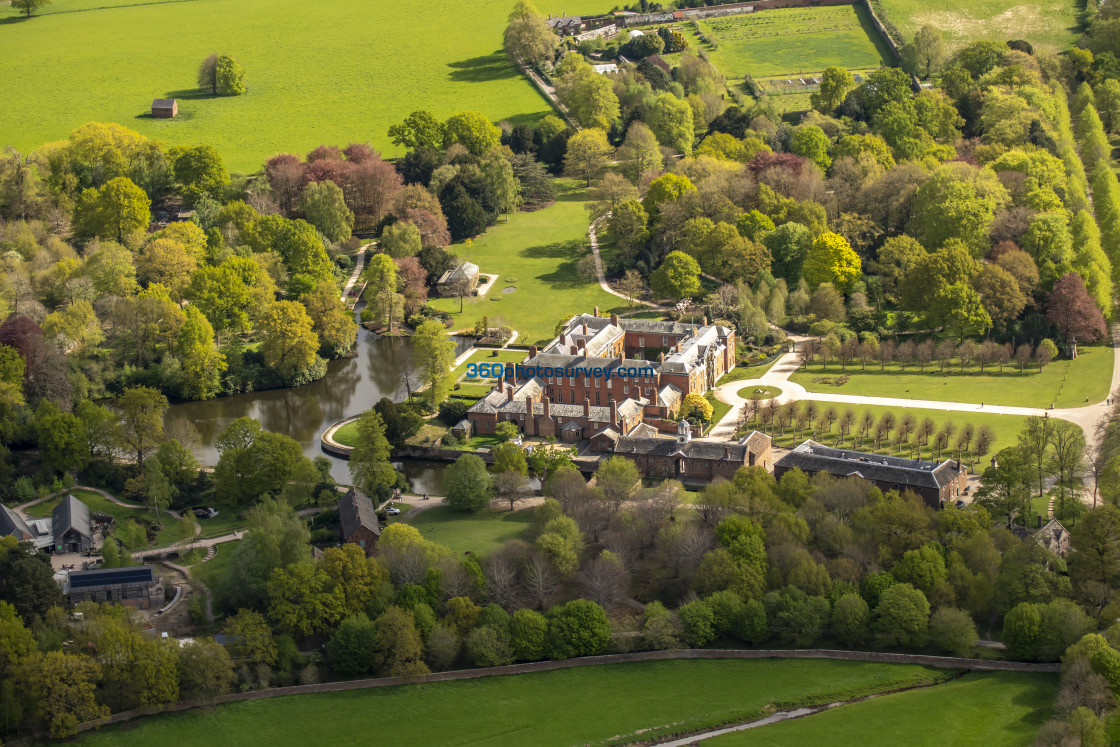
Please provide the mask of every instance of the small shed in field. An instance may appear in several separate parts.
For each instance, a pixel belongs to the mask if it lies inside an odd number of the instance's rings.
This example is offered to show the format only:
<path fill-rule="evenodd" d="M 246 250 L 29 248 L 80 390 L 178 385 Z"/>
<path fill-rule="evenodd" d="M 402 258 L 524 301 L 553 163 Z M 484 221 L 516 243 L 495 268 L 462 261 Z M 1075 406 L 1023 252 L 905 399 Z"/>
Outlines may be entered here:
<path fill-rule="evenodd" d="M 159 118 L 174 118 L 177 114 L 177 100 L 173 99 L 166 99 L 158 98 L 153 100 L 151 111 L 153 116 Z"/>

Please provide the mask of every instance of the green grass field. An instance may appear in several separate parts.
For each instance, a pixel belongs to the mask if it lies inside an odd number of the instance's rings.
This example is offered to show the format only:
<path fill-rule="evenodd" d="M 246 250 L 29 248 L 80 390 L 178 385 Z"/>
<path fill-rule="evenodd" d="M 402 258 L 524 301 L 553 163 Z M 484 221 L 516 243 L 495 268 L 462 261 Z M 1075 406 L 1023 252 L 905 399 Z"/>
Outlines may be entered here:
<path fill-rule="evenodd" d="M 1027 419 L 1022 416 L 952 412 L 925 409 L 877 406 L 849 405 L 834 403 L 818 402 L 819 413 L 831 405 L 841 414 L 850 407 L 855 414 L 858 422 L 865 412 L 871 412 L 877 421 L 887 411 L 893 412 L 897 418 L 909 411 L 919 422 L 928 416 L 934 422 L 936 429 L 940 429 L 947 420 L 958 426 L 948 449 L 942 452 L 942 458 L 949 458 L 954 448 L 956 434 L 965 424 L 970 423 L 977 429 L 986 424 L 993 429 L 996 437 L 987 457 L 1004 448 L 1014 445 Z M 828 446 L 840 446 L 837 442 L 839 428 L 834 423 L 831 435 L 815 436 L 810 427 L 798 437 L 793 428 L 786 428 L 785 435 L 781 435 L 772 427 L 765 428 L 773 437 L 775 447 L 792 448 L 809 437 Z M 858 448 L 869 453 L 910 457 L 909 447 L 904 446 L 900 454 L 884 441 L 881 449 L 876 450 L 870 434 Z M 929 459 L 936 455 L 928 444 L 922 450 L 922 458 Z M 845 442 L 847 448 L 856 448 L 856 443 L 850 433 Z M 759 427 L 758 422 L 748 423 L 748 430 Z M 909 440 L 912 444 L 915 437 L 911 435 Z M 979 468 L 988 466 L 982 461 Z"/>
<path fill-rule="evenodd" d="M 470 3 L 434 3 L 412 0 L 384 4 L 358 0 L 328 0 L 312 5 L 296 0 L 56 0 L 38 17 L 25 21 L 6 3 L 0 5 L 0 43 L 6 62 L 0 85 L 0 143 L 26 152 L 67 135 L 86 121 L 116 122 L 171 145 L 211 144 L 222 154 L 227 168 L 250 173 L 277 152 L 305 153 L 321 143 L 369 142 L 387 154 L 399 153 L 388 141 L 387 128 L 415 109 L 429 109 L 442 119 L 460 110 L 478 110 L 494 120 L 531 121 L 551 111 L 547 102 L 502 53 L 502 34 L 513 0 L 475 0 Z M 196 74 L 200 61 L 212 52 L 229 52 L 246 68 L 246 95 L 224 98 L 206 98 L 196 89 Z M 544 0 L 537 4 L 542 13 L 586 14 L 610 9 L 608 0 L 581 0 L 577 3 Z M 180 115 L 172 121 L 150 118 L 150 104 L 157 96 L 178 98 Z"/>
<path fill-rule="evenodd" d="M 1049 718 L 1057 686 L 1057 676 L 1002 672 L 969 673 L 958 680 L 930 688 L 893 694 L 793 720 L 713 738 L 702 743 L 707 747 L 832 745 L 893 746 L 898 745 L 982 745 L 990 747 L 1031 744 L 1040 726 Z"/>
<path fill-rule="evenodd" d="M 127 507 L 111 502 L 99 494 L 88 490 L 77 489 L 70 491 L 73 496 L 88 506 L 91 511 L 109 514 L 115 517 L 119 524 L 133 519 L 143 522 L 153 522 L 155 517 L 151 508 L 134 504 Z M 167 546 L 190 536 L 173 516 L 163 511 L 162 517 L 163 529 L 157 533 L 153 546 Z M 50 516 L 54 508 L 60 502 L 61 496 L 30 507 L 26 513 L 32 517 L 45 517 Z"/>
<path fill-rule="evenodd" d="M 766 10 L 746 15 L 704 20 L 698 22 L 705 36 L 718 43 L 718 48 L 708 52 L 711 61 L 729 78 L 742 78 L 746 73 L 754 77 L 784 74 L 819 72 L 832 65 L 850 68 L 873 68 L 886 63 L 890 56 L 875 34 L 867 10 L 861 5 Z"/>
<path fill-rule="evenodd" d="M 240 540 L 216 545 L 216 554 L 212 559 L 204 563 L 198 564 L 191 570 L 205 584 L 212 587 L 213 583 L 222 575 L 229 566 L 233 556 L 233 550 Z"/>
<path fill-rule="evenodd" d="M 421 531 L 425 538 L 448 547 L 456 554 L 470 553 L 483 556 L 497 548 L 507 540 L 521 537 L 530 522 L 532 509 L 520 509 L 511 513 L 507 510 L 488 510 L 473 514 L 467 514 L 456 511 L 447 506 L 435 506 L 419 512 L 405 522 Z"/>
<path fill-rule="evenodd" d="M 950 52 L 979 39 L 1005 41 L 1013 39 L 1026 39 L 1034 45 L 1048 47 L 1057 52 L 1073 46 L 1079 35 L 1077 28 L 1079 4 L 1074 0 L 1034 0 L 1027 2 L 1012 0 L 951 0 L 931 3 L 921 0 L 879 0 L 889 18 L 909 41 L 921 26 L 928 24 L 940 29 Z"/>
<path fill-rule="evenodd" d="M 494 377 L 483 377 L 477 376 L 471 377 L 467 375 L 467 368 L 469 364 L 494 363 L 519 363 L 527 357 L 527 351 L 521 350 L 503 350 L 477 349 L 465 361 L 453 370 L 452 375 L 454 380 L 466 383 L 485 384 L 489 387 L 495 379 Z"/>
<path fill-rule="evenodd" d="M 967 366 L 962 374 L 959 365 L 950 366 L 943 374 L 937 364 L 927 365 L 924 374 L 911 364 L 903 372 L 897 364 L 890 364 L 882 372 L 877 364 L 869 364 L 866 370 L 860 370 L 860 364 L 848 365 L 844 372 L 837 362 L 823 366 L 818 362 L 799 368 L 789 379 L 803 386 L 809 391 L 856 395 L 980 403 L 999 405 L 1047 408 L 1052 402 L 1056 408 L 1078 407 L 1103 401 L 1109 393 L 1114 352 L 1110 346 L 1080 346 L 1077 360 L 1057 359 L 1039 372 L 1035 364 L 1020 375 L 1015 364 L 1007 365 L 1001 374 L 997 367 L 989 366 L 982 375 L 977 366 Z M 849 379 L 839 387 L 822 380 L 833 380 L 845 375 Z"/>
<path fill-rule="evenodd" d="M 557 322 L 567 315 L 591 311 L 597 305 L 602 315 L 612 310 L 625 311 L 626 301 L 604 292 L 595 281 L 584 281 L 576 272 L 576 263 L 588 250 L 588 215 L 584 207 L 587 192 L 579 183 L 560 179 L 557 184 L 560 193 L 554 205 L 536 212 L 518 213 L 490 228 L 477 240 L 448 247 L 458 256 L 478 264 L 482 272 L 517 278 L 515 291 L 503 294 L 504 283 L 499 283 L 484 296 L 463 299 L 463 313 L 459 312 L 459 298 L 433 299 L 430 305 L 452 314 L 457 329 L 470 328 L 485 315 L 492 321 L 499 316 L 519 332 L 518 344 L 542 343 L 553 338 Z"/>
<path fill-rule="evenodd" d="M 929 679 L 930 672 L 920 667 L 823 660 L 730 660 L 645 662 L 459 681 L 278 698 L 219 706 L 212 710 L 148 717 L 134 725 L 101 730 L 79 739 L 79 744 L 120 746 L 157 744 L 196 745 L 230 744 L 259 745 L 360 744 L 376 733 L 376 743 L 398 745 L 550 745 L 595 744 L 637 739 L 636 731 L 660 728 L 682 731 L 753 717 L 767 703 L 824 699 L 854 691 L 875 692 Z M 413 714 L 388 719 L 386 714 Z"/>

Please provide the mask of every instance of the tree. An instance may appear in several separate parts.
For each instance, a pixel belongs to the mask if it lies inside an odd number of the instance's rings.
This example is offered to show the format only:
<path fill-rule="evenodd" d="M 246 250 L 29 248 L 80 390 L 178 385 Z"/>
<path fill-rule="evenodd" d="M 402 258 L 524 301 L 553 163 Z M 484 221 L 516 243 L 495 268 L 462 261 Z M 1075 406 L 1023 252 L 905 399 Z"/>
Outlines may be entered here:
<path fill-rule="evenodd" d="M 526 0 L 518 0 L 510 14 L 504 35 L 505 47 L 508 54 L 516 60 L 522 60 L 530 66 L 538 66 L 545 62 L 551 62 L 559 42 L 559 38 L 552 30 L 536 8 Z"/>
<path fill-rule="evenodd" d="M 96 684 L 101 674 L 99 665 L 92 658 L 56 651 L 45 653 L 35 652 L 21 660 L 15 668 L 14 679 L 35 705 L 35 716 L 42 725 L 48 728 L 53 739 L 62 739 L 75 735 L 77 724 L 109 715 L 109 708 L 98 703 L 96 696 Z"/>
<path fill-rule="evenodd" d="M 508 633 L 490 625 L 483 625 L 469 632 L 465 642 L 465 652 L 468 660 L 473 666 L 483 667 L 502 666 L 512 663 L 513 656 Z"/>
<path fill-rule="evenodd" d="M 428 385 L 423 395 L 429 407 L 433 410 L 446 399 L 452 382 L 450 371 L 453 363 L 455 346 L 453 342 L 448 339 L 443 325 L 435 320 L 426 320 L 418 326 L 413 337 L 413 362 L 420 369 L 422 379 Z"/>
<path fill-rule="evenodd" d="M 73 221 L 77 234 L 88 237 L 112 238 L 121 243 L 127 236 L 147 227 L 151 219 L 150 208 L 151 202 L 147 195 L 127 177 L 120 176 L 110 180 L 99 189 L 87 188 L 79 197 L 74 209 Z"/>
<path fill-rule="evenodd" d="M 332 358 L 341 357 L 350 351 L 356 342 L 357 324 L 352 313 L 340 298 L 336 286 L 332 283 L 324 281 L 318 284 L 313 291 L 301 299 L 313 324 L 313 329 L 319 340 L 319 353 Z"/>
<path fill-rule="evenodd" d="M 84 467 L 88 460 L 89 455 L 82 421 L 73 414 L 61 412 L 54 402 L 44 399 L 35 410 L 34 419 L 34 427 L 41 456 L 48 467 L 61 472 L 66 472 Z"/>
<path fill-rule="evenodd" d="M 524 450 L 514 443 L 507 441 L 497 445 L 493 451 L 494 460 L 493 465 L 495 473 L 512 472 L 522 476 L 528 475 L 528 468 Z"/>
<path fill-rule="evenodd" d="M 163 415 L 168 405 L 168 399 L 157 390 L 142 386 L 126 388 L 121 396 L 117 398 L 115 405 L 121 414 L 121 428 L 120 432 L 123 444 L 135 455 L 137 465 L 142 467 L 145 453 L 159 446 L 163 439 Z"/>
<path fill-rule="evenodd" d="M 705 422 L 710 422 L 712 417 L 713 409 L 712 404 L 701 394 L 695 392 L 688 394 L 684 399 L 679 416 L 686 419 L 690 414 Z"/>
<path fill-rule="evenodd" d="M 998 264 L 986 263 L 970 281 L 972 286 L 980 296 L 981 303 L 994 324 L 1003 326 L 1017 319 L 1027 304 L 1027 299 L 1014 276 Z"/>
<path fill-rule="evenodd" d="M 871 616 L 868 604 L 859 594 L 850 593 L 842 596 L 837 600 L 832 611 L 831 626 L 832 633 L 842 642 L 849 647 L 859 645 L 866 640 Z"/>
<path fill-rule="evenodd" d="M 1008 529 L 1012 526 L 1016 516 L 1025 519 L 1030 506 L 1030 462 L 1021 449 L 1012 447 L 999 452 L 993 460 L 994 464 L 986 469 L 981 477 L 981 484 L 975 495 L 975 503 L 987 509 L 993 516 L 1006 517 Z"/>
<path fill-rule="evenodd" d="M 693 112 L 689 104 L 670 93 L 662 93 L 654 102 L 651 108 L 648 120 L 650 128 L 660 143 L 686 156 L 691 155 L 695 131 L 693 121 Z"/>
<path fill-rule="evenodd" d="M 926 640 L 929 616 L 929 604 L 925 596 L 921 591 L 906 583 L 895 583 L 880 594 L 878 603 L 875 609 L 872 627 L 885 645 L 914 646 L 922 646 Z"/>
<path fill-rule="evenodd" d="M 634 199 L 626 201 L 615 207 L 607 220 L 608 231 L 613 238 L 623 254 L 628 259 L 634 257 L 645 244 L 649 237 L 648 224 L 649 217 L 639 201 Z"/>
<path fill-rule="evenodd" d="M 218 351 L 214 338 L 214 331 L 209 322 L 199 309 L 193 305 L 186 308 L 186 319 L 180 331 L 178 350 L 181 367 L 181 393 L 186 399 L 201 400 L 208 399 L 216 395 L 220 389 L 220 374 L 228 368 L 224 355 Z"/>
<path fill-rule="evenodd" d="M 241 609 L 227 620 L 224 631 L 231 638 L 230 651 L 235 658 L 244 660 L 252 664 L 271 666 L 276 663 L 278 651 L 272 632 L 261 613 L 247 609 Z"/>
<path fill-rule="evenodd" d="M 213 702 L 215 697 L 229 693 L 235 678 L 232 662 L 228 650 L 212 638 L 197 638 L 182 646 L 179 655 L 179 688 L 181 697 L 185 699 L 199 699 L 205 702 Z"/>
<path fill-rule="evenodd" d="M 313 323 L 302 303 L 291 301 L 278 301 L 271 304 L 261 317 L 260 324 L 262 339 L 260 350 L 266 365 L 275 370 L 283 382 L 291 382 L 301 378 L 319 359 L 317 354 L 319 342 L 313 328 Z"/>
<path fill-rule="evenodd" d="M 940 247 L 952 238 L 961 239 L 975 257 L 981 257 L 989 246 L 989 228 L 996 210 L 1011 201 L 1007 190 L 990 169 L 979 169 L 961 161 L 942 165 L 918 187 L 911 210 L 913 216 L 906 230 L 928 248 Z"/>
<path fill-rule="evenodd" d="M 596 74 L 590 64 L 580 55 L 574 52 L 568 52 L 562 59 L 553 78 L 558 98 L 568 109 L 572 116 L 582 127 L 599 129 L 605 131 L 609 130 L 619 119 L 619 102 L 611 81 L 605 76 Z"/>
<path fill-rule="evenodd" d="M 1076 346 L 1078 339 L 1089 341 L 1097 340 L 1108 332 L 1104 318 L 1096 304 L 1086 291 L 1084 283 L 1078 274 L 1071 272 L 1061 278 L 1047 297 L 1047 318 L 1058 327 L 1060 333 L 1071 345 L 1072 354 L 1076 356 Z"/>
<path fill-rule="evenodd" d="M 1043 484 L 1046 478 L 1053 473 L 1053 467 L 1049 458 L 1050 451 L 1053 444 L 1055 421 L 1050 419 L 1033 416 L 1027 418 L 1026 424 L 1018 436 L 1018 445 L 1029 465 L 1032 476 L 1037 482 L 1039 497 L 1043 495 Z"/>
<path fill-rule="evenodd" d="M 303 208 L 308 220 L 329 240 L 336 243 L 350 239 L 354 223 L 354 214 L 347 206 L 341 188 L 332 181 L 325 180 L 308 184 L 304 189 L 302 197 Z"/>
<path fill-rule="evenodd" d="M 824 282 L 830 282 L 845 293 L 860 276 L 861 266 L 860 258 L 851 248 L 847 240 L 835 233 L 825 232 L 816 239 L 806 254 L 803 267 L 803 275 L 812 288 Z"/>
<path fill-rule="evenodd" d="M 500 146 L 501 130 L 482 114 L 474 111 L 463 111 L 451 116 L 444 125 L 444 134 L 443 147 L 447 148 L 454 143 L 460 143 L 476 156 L 480 156 L 494 148 Z"/>
<path fill-rule="evenodd" d="M 229 183 L 230 179 L 217 150 L 210 146 L 199 146 L 195 147 L 175 147 L 168 152 L 168 159 L 171 163 L 176 181 L 183 187 L 188 203 L 193 205 L 203 195 L 207 195 L 215 200 L 221 199 L 225 188 Z"/>
<path fill-rule="evenodd" d="M 212 96 L 218 96 L 217 67 L 218 54 L 212 53 L 205 58 L 200 65 L 197 77 L 197 81 L 200 88 L 209 89 Z"/>
<path fill-rule="evenodd" d="M 604 168 L 613 151 L 603 130 L 596 128 L 588 128 L 576 133 L 569 139 L 566 153 L 564 157 L 565 171 L 573 177 L 585 179 L 588 187 L 593 178 L 597 178 Z"/>
<path fill-rule="evenodd" d="M 421 148 L 438 149 L 442 148 L 445 136 L 444 125 L 430 112 L 423 110 L 411 112 L 400 124 L 390 126 L 387 133 L 394 145 L 411 151 Z"/>
<path fill-rule="evenodd" d="M 827 171 L 832 162 L 828 154 L 828 150 L 831 143 L 828 137 L 821 128 L 815 125 L 803 125 L 796 130 L 791 146 L 792 152 L 815 163 L 823 171 Z"/>
<path fill-rule="evenodd" d="M 661 297 L 667 297 L 678 299 L 695 297 L 701 290 L 699 279 L 700 271 L 700 266 L 691 256 L 679 251 L 672 251 L 666 257 L 658 268 L 652 273 L 650 285 L 653 291 Z"/>
<path fill-rule="evenodd" d="M 855 81 L 848 69 L 832 66 L 825 69 L 821 76 L 818 92 L 811 94 L 810 101 L 812 107 L 825 115 L 830 115 L 843 101 L 849 91 L 855 87 Z"/>
<path fill-rule="evenodd" d="M 933 323 L 942 327 L 962 342 L 966 336 L 984 333 L 991 327 L 992 321 L 981 301 L 979 294 L 970 286 L 961 281 L 940 289 L 935 295 L 929 317 Z"/>
<path fill-rule="evenodd" d="M 970 615 L 965 611 L 951 607 L 942 607 L 933 613 L 929 622 L 929 635 L 933 643 L 939 648 L 946 652 L 956 656 L 967 656 L 972 649 L 978 637 L 975 623 Z"/>
<path fill-rule="evenodd" d="M 273 570 L 268 582 L 269 616 L 285 633 L 306 637 L 327 631 L 342 618 L 343 611 L 340 595 L 334 593 L 332 580 L 326 572 L 310 561 L 300 561 Z"/>
<path fill-rule="evenodd" d="M 622 165 L 624 175 L 633 182 L 637 184 L 643 174 L 660 171 L 663 164 L 663 159 L 657 138 L 646 124 L 640 120 L 636 120 L 630 124 L 623 142 L 617 152 L 617 158 Z"/>
<path fill-rule="evenodd" d="M 515 660 L 522 661 L 534 661 L 543 659 L 545 655 L 548 629 L 548 622 L 544 616 L 534 610 L 520 609 L 511 614 L 510 625 L 510 632 L 511 644 Z"/>
<path fill-rule="evenodd" d="M 589 600 L 578 599 L 551 608 L 546 615 L 548 626 L 546 645 L 547 656 L 551 659 L 563 659 L 596 655 L 602 652 L 610 638 L 610 626 L 604 608 Z"/>
<path fill-rule="evenodd" d="M 624 456 L 611 456 L 601 461 L 596 471 L 596 484 L 603 494 L 604 499 L 610 507 L 611 516 L 616 514 L 626 502 L 633 497 L 640 484 L 640 475 L 634 462 Z"/>
<path fill-rule="evenodd" d="M 424 664 L 422 643 L 415 626 L 412 612 L 397 606 L 391 606 L 375 620 L 377 639 L 377 671 L 380 676 L 396 677 L 430 673 L 428 667 Z"/>
<path fill-rule="evenodd" d="M 492 481 L 481 458 L 473 454 L 463 454 L 448 468 L 445 480 L 448 505 L 455 510 L 472 512 L 485 508 L 489 505 L 492 488 Z"/>
<path fill-rule="evenodd" d="M 354 676 L 368 673 L 372 671 L 377 662 L 378 645 L 377 626 L 363 613 L 358 613 L 343 620 L 326 646 L 332 670 L 344 675 Z"/>
<path fill-rule="evenodd" d="M 369 409 L 357 420 L 357 438 L 350 457 L 349 468 L 356 487 L 370 495 L 386 495 L 389 488 L 396 484 L 397 478 L 395 470 L 390 461 L 391 455 L 391 446 L 385 434 L 385 424 L 380 414 L 375 409 Z"/>
<path fill-rule="evenodd" d="M 909 69 L 927 80 L 944 65 L 945 51 L 940 29 L 927 24 L 923 26 L 916 32 L 911 45 L 907 45 L 904 49 L 904 56 L 909 64 Z"/>
<path fill-rule="evenodd" d="M 224 95 L 239 95 L 245 92 L 244 78 L 245 72 L 239 61 L 227 54 L 222 54 L 217 57 L 215 65 L 215 73 L 217 94 Z"/>

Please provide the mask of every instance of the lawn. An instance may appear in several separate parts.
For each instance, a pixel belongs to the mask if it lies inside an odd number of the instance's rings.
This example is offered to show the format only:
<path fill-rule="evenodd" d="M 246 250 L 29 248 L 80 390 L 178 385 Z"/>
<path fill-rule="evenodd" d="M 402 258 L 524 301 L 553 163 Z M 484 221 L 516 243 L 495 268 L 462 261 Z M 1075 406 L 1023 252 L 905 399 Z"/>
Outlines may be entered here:
<path fill-rule="evenodd" d="M 606 293 L 594 282 L 581 279 L 576 271 L 576 262 L 589 251 L 587 212 L 584 208 L 587 192 L 580 183 L 559 179 L 556 183 L 560 193 L 554 205 L 536 212 L 518 213 L 490 228 L 477 240 L 455 244 L 448 250 L 479 265 L 482 272 L 517 278 L 514 291 L 503 294 L 503 283 L 496 284 L 486 296 L 465 298 L 463 312 L 459 313 L 459 298 L 433 299 L 430 305 L 452 314 L 456 328 L 470 328 L 485 315 L 492 322 L 500 316 L 519 332 L 518 344 L 539 344 L 553 339 L 557 322 L 566 316 L 591 311 L 598 305 L 601 314 L 625 310 L 626 301 Z"/>
<path fill-rule="evenodd" d="M 951 421 L 957 428 L 948 449 L 942 452 L 942 458 L 948 458 L 953 452 L 956 435 L 966 423 L 971 423 L 977 431 L 984 425 L 991 427 L 995 434 L 995 440 L 988 453 L 989 458 L 1001 449 L 1013 445 L 1026 421 L 1026 417 L 1009 415 L 951 412 L 927 409 L 877 406 L 847 405 L 839 403 L 818 402 L 818 413 L 822 413 L 831 405 L 841 414 L 850 407 L 859 422 L 865 412 L 870 412 L 877 420 L 887 411 L 893 412 L 897 418 L 908 412 L 914 415 L 918 422 L 929 416 L 938 431 L 946 421 Z M 764 429 L 773 436 L 775 447 L 792 448 L 809 437 L 828 446 L 838 446 L 837 441 L 839 428 L 834 423 L 831 435 L 813 435 L 810 427 L 798 437 L 793 428 L 787 428 L 784 436 L 771 426 Z M 901 453 L 896 452 L 884 440 L 882 449 L 875 450 L 871 434 L 874 429 L 858 448 L 869 453 L 911 457 L 910 449 L 904 446 Z M 922 451 L 923 458 L 930 459 L 936 455 L 927 444 Z M 857 448 L 851 433 L 844 444 L 849 448 Z M 759 427 L 758 422 L 748 424 L 748 429 Z M 987 467 L 982 461 L 978 468 Z M 914 435 L 908 440 L 914 443 Z"/>
<path fill-rule="evenodd" d="M 355 446 L 358 432 L 358 421 L 354 420 L 345 424 L 336 430 L 332 436 L 333 440 L 340 444 L 351 447 Z"/>
<path fill-rule="evenodd" d="M 770 362 L 760 366 L 748 366 L 741 363 L 737 365 L 735 369 L 723 375 L 717 382 L 717 386 L 731 382 L 745 380 L 751 380 L 760 378 L 768 372 L 781 356 L 779 356 Z"/>
<path fill-rule="evenodd" d="M 87 505 L 91 511 L 113 515 L 119 524 L 134 519 L 143 524 L 154 522 L 155 517 L 151 508 L 137 504 L 122 506 L 112 502 L 97 493 L 76 488 L 70 492 L 76 498 Z M 163 511 L 162 515 L 163 529 L 158 532 L 154 541 L 154 547 L 167 546 L 190 536 L 173 516 Z M 34 517 L 45 517 L 50 516 L 54 508 L 61 501 L 60 496 L 31 507 L 27 511 L 28 515 Z"/>
<path fill-rule="evenodd" d="M 637 731 L 668 728 L 681 731 L 753 717 L 766 703 L 811 699 L 815 702 L 856 691 L 874 692 L 929 679 L 930 672 L 920 667 L 823 660 L 728 660 L 724 661 L 667 661 L 578 668 L 541 673 L 277 698 L 219 706 L 211 710 L 148 717 L 134 725 L 100 730 L 79 740 L 79 744 L 124 746 L 174 743 L 178 745 L 249 744 L 358 744 L 359 736 L 376 732 L 378 744 L 499 745 L 532 744 L 540 747 L 616 743 L 657 736 L 647 731 L 638 738 Z M 423 701 L 423 718 L 385 718 L 385 714 L 414 712 L 419 701 Z"/>
<path fill-rule="evenodd" d="M 204 563 L 196 564 L 192 569 L 192 573 L 196 576 L 209 588 L 228 568 L 233 557 L 233 550 L 240 540 L 231 542 L 216 545 L 216 554 L 212 559 Z"/>
<path fill-rule="evenodd" d="M 0 80 L 0 143 L 26 152 L 67 135 L 87 121 L 116 122 L 171 145 L 213 145 L 231 169 L 249 173 L 277 152 L 305 153 L 322 143 L 368 142 L 388 155 L 401 154 L 388 140 L 386 129 L 416 109 L 429 109 L 442 119 L 460 110 L 479 110 L 493 120 L 531 121 L 551 111 L 547 102 L 502 53 L 502 35 L 513 0 L 475 0 L 470 3 L 434 3 L 419 0 L 375 4 L 362 0 L 325 0 L 312 6 L 298 0 L 56 0 L 27 22 L 7 3 L 0 4 L 0 48 L 4 49 L 5 71 Z M 245 65 L 247 93 L 238 97 L 209 98 L 195 88 L 198 63 L 212 52 L 229 52 Z M 544 0 L 536 4 L 542 13 L 588 14 L 610 9 L 608 0 Z M 150 117 L 150 104 L 158 96 L 179 100 L 179 116 L 169 121 Z"/>
<path fill-rule="evenodd" d="M 1025 39 L 1037 46 L 1041 45 L 1057 51 L 1071 48 L 1078 37 L 1078 8 L 1084 6 L 1076 0 L 1035 0 L 1031 2 L 1018 2 L 1011 0 L 950 0 L 931 3 L 924 0 L 878 0 L 889 19 L 909 41 L 921 26 L 928 24 L 941 29 L 950 52 L 979 39 L 1004 41 L 1012 39 Z"/>
<path fill-rule="evenodd" d="M 870 396 L 980 403 L 1010 406 L 1047 408 L 1052 404 L 1057 408 L 1072 408 L 1103 401 L 1110 392 L 1114 351 L 1110 346 L 1079 346 L 1079 357 L 1075 360 L 1059 359 L 1046 366 L 1041 373 L 1034 365 L 1021 374 L 1014 364 L 1007 365 L 1001 374 L 996 366 L 989 365 L 982 375 L 976 365 L 967 366 L 962 374 L 959 365 L 952 365 L 943 374 L 936 363 L 927 366 L 923 374 L 914 364 L 902 371 L 897 363 L 880 370 L 876 363 L 861 371 L 859 364 L 849 364 L 843 372 L 838 362 L 823 366 L 816 362 L 798 369 L 789 379 L 805 387 L 808 391 Z M 836 382 L 838 377 L 848 377 L 840 387 L 824 379 Z"/>
<path fill-rule="evenodd" d="M 861 5 L 765 10 L 750 14 L 698 21 L 704 34 L 719 47 L 708 52 L 711 61 L 729 78 L 741 78 L 747 73 L 753 77 L 797 73 L 818 73 L 831 65 L 855 69 L 874 68 L 887 63 L 889 55 L 873 28 L 868 11 Z"/>
<path fill-rule="evenodd" d="M 705 395 L 706 400 L 712 405 L 713 413 L 710 422 L 712 426 L 719 423 L 727 413 L 731 410 L 732 406 L 716 398 L 713 392 L 709 391 Z"/>
<path fill-rule="evenodd" d="M 453 370 L 452 375 L 454 381 L 459 381 L 475 383 L 493 382 L 495 378 L 491 377 L 467 376 L 467 368 L 469 364 L 496 363 L 520 363 L 528 356 L 527 351 L 514 349 L 515 350 L 476 349 L 463 363 Z"/>
<path fill-rule="evenodd" d="M 745 399 L 760 400 L 770 399 L 781 394 L 782 390 L 778 387 L 761 385 L 750 385 L 738 391 L 738 396 Z"/>
<path fill-rule="evenodd" d="M 507 510 L 488 510 L 471 514 L 456 511 L 447 506 L 435 506 L 419 512 L 406 522 L 420 531 L 425 538 L 448 547 L 456 554 L 471 553 L 477 555 L 485 555 L 501 546 L 506 540 L 520 538 L 529 524 L 533 510 L 529 508 L 517 510 L 511 513 Z"/>
<path fill-rule="evenodd" d="M 722 736 L 704 741 L 705 747 L 804 745 L 914 745 L 984 745 L 988 747 L 1030 744 L 1041 725 L 1049 718 L 1057 687 L 1057 677 L 1053 675 L 990 672 L 967 674 L 958 680 L 930 688 L 892 694 L 801 718 Z"/>

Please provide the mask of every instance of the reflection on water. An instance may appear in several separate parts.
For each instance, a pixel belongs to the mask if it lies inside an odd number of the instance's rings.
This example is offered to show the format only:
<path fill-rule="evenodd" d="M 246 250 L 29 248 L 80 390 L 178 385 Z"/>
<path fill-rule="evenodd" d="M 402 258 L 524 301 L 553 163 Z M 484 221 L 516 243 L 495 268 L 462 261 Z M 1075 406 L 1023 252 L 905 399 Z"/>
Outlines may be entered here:
<path fill-rule="evenodd" d="M 318 438 L 326 427 L 342 418 L 360 414 L 371 407 L 383 396 L 401 402 L 407 395 L 405 375 L 410 373 L 413 388 L 418 380 L 412 361 L 412 343 L 410 338 L 381 337 L 359 327 L 356 357 L 329 362 L 326 375 L 322 379 L 298 388 L 263 391 L 218 398 L 206 401 L 181 403 L 169 407 L 164 424 L 171 430 L 176 419 L 190 423 L 199 433 L 201 446 L 196 449 L 196 455 L 204 465 L 214 465 L 218 458 L 215 442 L 222 430 L 238 417 L 247 416 L 259 420 L 265 429 L 288 435 L 300 443 L 308 457 L 322 456 Z M 350 483 L 346 461 L 332 458 L 332 476 L 340 482 Z M 456 356 L 470 346 L 472 339 L 452 337 L 457 344 Z"/>
<path fill-rule="evenodd" d="M 408 459 L 398 462 L 394 462 L 394 466 L 408 477 L 411 483 L 413 492 L 417 494 L 444 495 L 443 486 L 443 479 L 449 463 L 412 459 Z"/>

